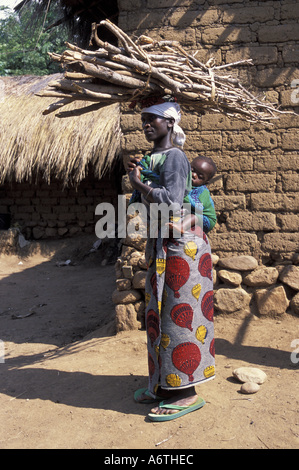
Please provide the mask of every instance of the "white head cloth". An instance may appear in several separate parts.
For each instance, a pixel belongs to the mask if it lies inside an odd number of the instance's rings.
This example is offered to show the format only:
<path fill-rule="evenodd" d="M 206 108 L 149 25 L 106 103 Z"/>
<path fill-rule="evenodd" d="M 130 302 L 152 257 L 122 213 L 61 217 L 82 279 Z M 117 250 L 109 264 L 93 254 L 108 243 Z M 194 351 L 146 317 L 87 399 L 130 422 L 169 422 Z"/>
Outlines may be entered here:
<path fill-rule="evenodd" d="M 160 104 L 150 106 L 142 109 L 141 113 L 149 113 L 157 115 L 166 118 L 173 118 L 175 122 L 174 121 L 173 134 L 173 144 L 182 147 L 184 145 L 186 138 L 185 134 L 181 127 L 177 124 L 181 121 L 181 112 L 180 107 L 177 103 L 173 102 L 165 102 Z"/>

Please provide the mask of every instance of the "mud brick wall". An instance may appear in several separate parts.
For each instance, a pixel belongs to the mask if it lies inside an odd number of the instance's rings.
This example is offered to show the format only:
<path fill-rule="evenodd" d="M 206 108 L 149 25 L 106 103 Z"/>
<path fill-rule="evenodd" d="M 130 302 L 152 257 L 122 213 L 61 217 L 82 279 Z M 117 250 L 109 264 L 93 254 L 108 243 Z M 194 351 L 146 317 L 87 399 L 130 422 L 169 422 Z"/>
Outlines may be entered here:
<path fill-rule="evenodd" d="M 298 174 L 299 116 L 284 115 L 271 126 L 262 127 L 242 121 L 232 120 L 220 115 L 199 115 L 184 109 L 182 125 L 188 137 L 184 149 L 190 160 L 198 154 L 204 154 L 213 158 L 218 168 L 218 180 L 210 187 L 218 215 L 218 224 L 209 236 L 214 253 L 222 257 L 234 254 L 251 255 L 267 263 L 280 259 L 291 260 L 295 252 L 299 250 L 299 179 Z M 197 57 L 204 62 L 213 56 L 217 63 L 229 63 L 242 59 L 253 58 L 254 66 L 243 67 L 236 72 L 244 85 L 255 93 L 264 94 L 267 100 L 280 104 L 282 109 L 298 111 L 299 97 L 299 47 L 299 5 L 297 0 L 267 1 L 221 0 L 179 0 L 175 2 L 168 0 L 119 0 L 119 26 L 132 36 L 148 35 L 154 39 L 178 40 L 189 51 L 197 51 Z M 151 148 L 142 135 L 140 117 L 132 112 L 125 110 L 122 117 L 123 140 L 122 145 L 125 160 L 131 155 L 139 155 Z M 125 192 L 128 191 L 127 181 L 123 181 Z"/>
<path fill-rule="evenodd" d="M 95 216 L 95 208 L 99 203 L 107 202 L 117 206 L 117 188 L 113 177 L 105 176 L 100 181 L 91 175 L 82 181 L 77 188 L 73 187 L 63 188 L 62 182 L 53 180 L 50 185 L 41 181 L 37 184 L 23 183 L 3 184 L 0 189 L 0 213 L 11 215 L 11 226 L 19 226 L 26 239 L 43 239 L 69 237 L 81 233 L 94 233 L 97 216 Z"/>

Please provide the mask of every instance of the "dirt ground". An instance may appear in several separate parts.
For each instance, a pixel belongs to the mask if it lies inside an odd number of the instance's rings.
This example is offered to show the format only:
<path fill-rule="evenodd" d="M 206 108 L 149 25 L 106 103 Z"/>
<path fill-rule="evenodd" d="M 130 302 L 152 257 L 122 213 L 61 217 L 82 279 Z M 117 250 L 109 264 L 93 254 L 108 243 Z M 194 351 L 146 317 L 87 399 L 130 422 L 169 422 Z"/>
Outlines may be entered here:
<path fill-rule="evenodd" d="M 162 453 L 169 449 L 296 449 L 299 445 L 298 388 L 298 364 L 291 360 L 292 342 L 299 337 L 299 319 L 288 314 L 280 318 L 261 319 L 251 315 L 215 316 L 216 348 L 216 378 L 200 387 L 197 392 L 207 401 L 202 409 L 171 422 L 153 423 L 146 417 L 152 405 L 135 404 L 133 394 L 136 389 L 147 385 L 146 335 L 144 331 L 124 332 L 114 335 L 114 307 L 111 301 L 111 294 L 115 287 L 114 264 L 101 265 L 103 250 L 86 256 L 94 240 L 86 239 L 60 242 L 35 243 L 21 255 L 5 254 L 0 255 L 0 338 L 5 346 L 4 359 L 0 365 L 0 449 L 157 449 Z M 232 370 L 243 365 L 257 367 L 265 371 L 268 377 L 257 394 L 250 395 L 239 394 L 240 385 L 232 376 Z M 59 267 L 55 263 L 71 259 L 71 264 Z"/>

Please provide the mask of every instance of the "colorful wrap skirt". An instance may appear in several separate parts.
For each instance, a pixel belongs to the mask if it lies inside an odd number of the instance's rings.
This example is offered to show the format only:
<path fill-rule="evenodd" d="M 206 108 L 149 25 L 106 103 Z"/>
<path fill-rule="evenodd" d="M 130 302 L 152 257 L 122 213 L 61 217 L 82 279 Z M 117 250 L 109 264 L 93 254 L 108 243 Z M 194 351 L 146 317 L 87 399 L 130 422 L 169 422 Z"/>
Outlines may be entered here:
<path fill-rule="evenodd" d="M 181 238 L 154 238 L 148 239 L 146 250 L 146 258 L 148 265 L 148 269 L 145 292 L 146 307 L 145 318 L 147 335 L 149 380 L 148 390 L 155 395 L 159 386 L 164 389 L 180 389 L 190 387 L 211 379 L 215 377 L 215 362 L 213 308 L 213 286 L 211 252 L 209 242 L 206 236 L 198 226 L 194 230 L 184 233 Z"/>

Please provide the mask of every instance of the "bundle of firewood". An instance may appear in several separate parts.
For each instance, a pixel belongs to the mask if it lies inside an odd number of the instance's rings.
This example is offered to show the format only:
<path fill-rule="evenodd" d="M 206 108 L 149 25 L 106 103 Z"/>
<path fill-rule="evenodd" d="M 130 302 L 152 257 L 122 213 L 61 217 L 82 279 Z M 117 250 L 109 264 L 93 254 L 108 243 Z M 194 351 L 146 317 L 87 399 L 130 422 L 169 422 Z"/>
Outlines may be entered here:
<path fill-rule="evenodd" d="M 68 49 L 62 54 L 49 53 L 54 61 L 60 62 L 65 71 L 62 79 L 50 82 L 47 87 L 39 96 L 61 98 L 58 102 L 52 104 L 44 111 L 46 115 L 74 101 L 94 102 L 84 107 L 78 112 L 87 112 L 115 103 L 127 103 L 132 107 L 153 95 L 157 96 L 170 95 L 176 98 L 180 105 L 190 107 L 201 112 L 217 112 L 232 117 L 245 119 L 253 122 L 262 121 L 266 122 L 278 116 L 282 111 L 252 94 L 241 84 L 237 78 L 227 73 L 227 69 L 246 64 L 252 64 L 251 59 L 223 65 L 216 66 L 211 59 L 205 64 L 198 60 L 195 55 L 188 52 L 176 41 L 155 41 L 143 34 L 135 42 L 119 28 L 108 20 L 100 22 L 117 37 L 119 47 L 102 41 L 97 34 L 98 25 L 93 23 L 91 39 L 98 49 L 94 51 L 82 49 L 67 42 Z M 60 117 L 69 113 L 58 113 Z"/>

